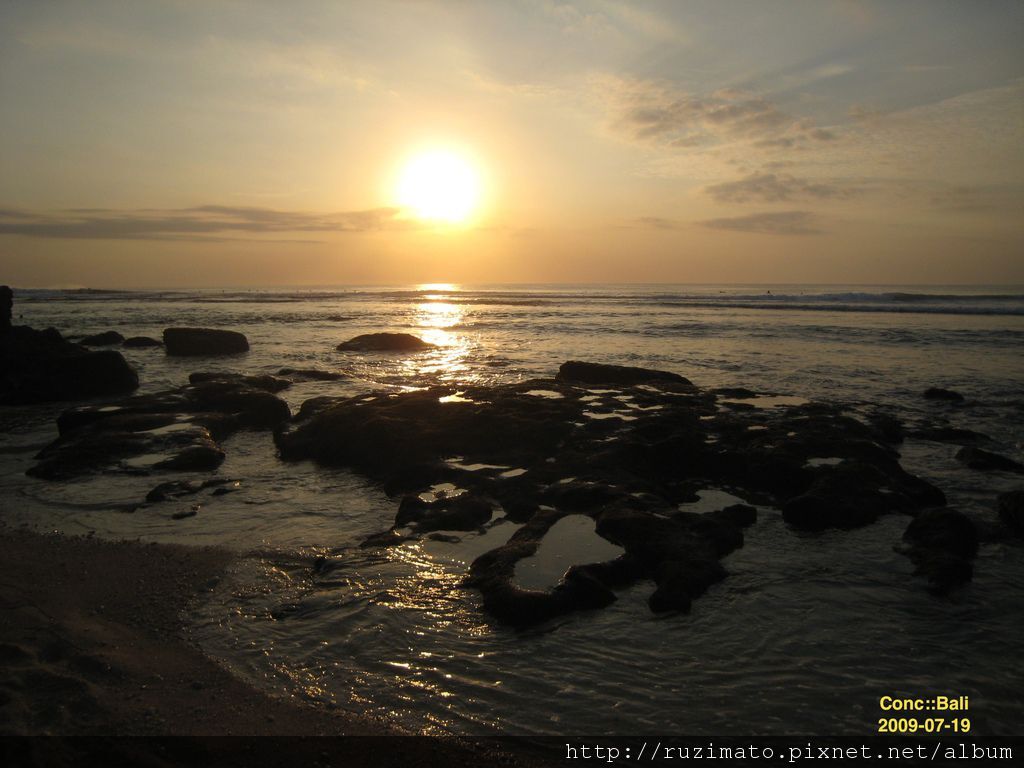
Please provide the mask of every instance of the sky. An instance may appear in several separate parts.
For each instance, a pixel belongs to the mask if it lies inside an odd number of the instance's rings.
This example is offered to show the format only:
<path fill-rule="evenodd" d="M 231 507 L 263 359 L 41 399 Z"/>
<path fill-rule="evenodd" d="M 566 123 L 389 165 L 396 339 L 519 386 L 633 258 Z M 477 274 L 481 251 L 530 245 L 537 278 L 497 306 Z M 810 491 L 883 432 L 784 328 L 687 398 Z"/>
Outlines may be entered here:
<path fill-rule="evenodd" d="M 0 1 L 0 281 L 23 287 L 159 287 L 454 283 L 641 282 L 701 283 L 1024 284 L 1024 3 L 821 0 L 642 2 L 528 0 L 501 2 L 135 2 Z M 438 149 L 455 154 L 471 167 L 479 187 L 470 217 L 458 222 L 423 219 L 396 192 L 404 167 Z"/>

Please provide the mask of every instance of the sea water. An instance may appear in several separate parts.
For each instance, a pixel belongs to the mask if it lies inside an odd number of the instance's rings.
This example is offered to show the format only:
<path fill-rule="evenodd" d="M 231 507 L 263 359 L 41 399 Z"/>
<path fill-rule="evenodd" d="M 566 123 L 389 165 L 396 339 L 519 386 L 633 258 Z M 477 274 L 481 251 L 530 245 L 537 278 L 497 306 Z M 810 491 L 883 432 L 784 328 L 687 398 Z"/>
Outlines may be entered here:
<path fill-rule="evenodd" d="M 391 526 L 397 504 L 379 486 L 350 471 L 278 461 L 269 433 L 242 432 L 224 441 L 227 459 L 217 474 L 238 484 L 234 493 L 182 501 L 203 504 L 195 517 L 174 520 L 175 502 L 134 509 L 161 477 L 103 475 L 59 483 L 26 478 L 34 453 L 56 436 L 57 404 L 0 410 L 0 513 L 5 524 L 150 541 L 227 545 L 245 553 L 225 580 L 193 609 L 193 636 L 209 654 L 259 686 L 390 718 L 413 730 L 486 738 L 497 732 L 526 741 L 637 734 L 873 734 L 881 696 L 970 695 L 975 735 L 1010 735 L 1019 731 L 1019 647 L 1024 570 L 1021 545 L 1006 542 L 982 545 L 972 583 L 945 599 L 930 597 L 907 559 L 894 551 L 907 520 L 891 516 L 863 529 L 809 534 L 788 529 L 777 511 L 764 506 L 743 547 L 722 561 L 730 575 L 695 602 L 691 614 L 654 616 L 645 605 L 653 584 L 637 583 L 604 610 L 578 613 L 524 633 L 491 623 L 474 591 L 460 587 L 468 562 L 508 539 L 516 526 L 500 519 L 455 541 L 416 541 L 384 551 L 357 547 L 363 537 Z M 345 374 L 337 381 L 298 382 L 280 394 L 294 410 L 309 397 L 411 389 L 437 383 L 502 383 L 552 375 L 566 358 L 676 370 L 702 387 L 745 387 L 762 393 L 765 408 L 806 400 L 841 402 L 853 413 L 878 407 L 914 425 L 946 424 L 988 434 L 992 450 L 1024 460 L 1024 289 L 1003 287 L 725 286 L 432 286 L 151 291 L 16 290 L 15 322 L 78 336 L 107 330 L 157 337 L 168 326 L 231 328 L 247 334 L 252 350 L 245 355 L 205 359 L 167 357 L 160 349 L 122 349 L 140 375 L 142 393 L 180 386 L 198 369 L 272 374 L 283 368 L 319 368 Z M 910 438 L 900 448 L 904 467 L 941 487 L 952 505 L 982 519 L 995 520 L 995 495 L 1023 484 L 1020 476 L 970 471 L 953 459 L 958 446 Z M 390 355 L 337 352 L 336 344 L 363 332 L 411 332 L 439 346 L 425 353 Z M 930 385 L 956 389 L 968 399 L 962 408 L 926 401 L 920 393 Z M 701 500 L 730 499 L 729 490 L 709 488 Z"/>

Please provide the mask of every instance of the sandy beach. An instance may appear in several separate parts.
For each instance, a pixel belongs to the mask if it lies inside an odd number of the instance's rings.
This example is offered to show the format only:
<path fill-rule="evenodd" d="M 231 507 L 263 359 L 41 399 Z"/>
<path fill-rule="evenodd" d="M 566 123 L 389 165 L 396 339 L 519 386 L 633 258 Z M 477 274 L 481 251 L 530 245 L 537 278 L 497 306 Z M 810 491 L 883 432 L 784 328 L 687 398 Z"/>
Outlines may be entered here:
<path fill-rule="evenodd" d="M 295 700 L 269 696 L 241 682 L 191 644 L 181 616 L 189 602 L 215 582 L 234 556 L 228 550 L 107 541 L 4 529 L 0 535 L 0 556 L 5 566 L 0 591 L 4 619 L 0 626 L 0 663 L 5 668 L 0 693 L 7 764 L 73 765 L 95 751 L 147 764 L 185 764 L 198 753 L 226 764 L 269 765 L 297 760 L 303 750 L 345 765 L 479 765 L 483 755 L 456 745 L 402 733 L 378 722 L 313 707 Z M 287 745 L 288 755 L 267 746 Z"/>

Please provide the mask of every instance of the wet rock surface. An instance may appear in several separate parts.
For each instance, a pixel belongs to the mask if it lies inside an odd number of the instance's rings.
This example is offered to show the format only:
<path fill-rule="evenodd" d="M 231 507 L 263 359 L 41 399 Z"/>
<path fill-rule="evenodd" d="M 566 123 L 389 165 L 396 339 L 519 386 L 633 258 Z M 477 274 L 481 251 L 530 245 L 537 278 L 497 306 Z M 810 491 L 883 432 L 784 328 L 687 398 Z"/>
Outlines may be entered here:
<path fill-rule="evenodd" d="M 930 387 L 921 394 L 925 399 L 955 403 L 963 402 L 965 399 L 963 395 L 955 391 L 938 387 Z"/>
<path fill-rule="evenodd" d="M 168 355 L 177 356 L 201 356 L 235 354 L 249 351 L 248 340 L 243 334 L 235 331 L 215 329 L 177 327 L 164 329 L 163 340 Z"/>
<path fill-rule="evenodd" d="M 125 340 L 122 334 L 116 331 L 108 331 L 84 337 L 79 340 L 79 343 L 86 346 L 110 346 L 120 344 Z"/>
<path fill-rule="evenodd" d="M 557 377 L 496 386 L 439 386 L 412 392 L 375 392 L 349 398 L 320 398 L 274 435 L 283 460 L 312 459 L 325 465 L 350 467 L 382 483 L 386 491 L 401 500 L 393 528 L 368 539 L 363 546 L 386 546 L 433 531 L 466 531 L 504 520 L 522 524 L 507 542 L 474 561 L 465 584 L 481 591 L 485 609 L 499 621 L 523 627 L 577 610 L 601 607 L 615 599 L 614 590 L 643 579 L 655 583 L 648 602 L 653 611 L 686 611 L 701 594 L 728 575 L 720 559 L 744 544 L 744 529 L 757 519 L 757 505 L 775 507 L 792 528 L 810 531 L 864 526 L 887 514 L 913 515 L 946 502 L 940 490 L 903 470 L 895 446 L 903 430 L 846 415 L 840 407 L 813 403 L 783 407 L 726 408 L 718 397 L 669 372 L 572 362 L 564 364 Z M 517 561 L 534 555 L 552 525 L 569 513 L 592 517 L 597 534 L 625 551 L 613 561 L 573 565 L 553 590 L 524 590 L 512 582 Z M 732 504 L 701 514 L 680 509 L 702 488 L 720 488 L 753 504 Z M 430 497 L 430 490 L 444 484 L 458 490 L 453 498 Z"/>
<path fill-rule="evenodd" d="M 1017 489 L 999 495 L 997 500 L 999 518 L 1016 537 L 1024 539 L 1024 489 Z"/>
<path fill-rule="evenodd" d="M 972 561 L 977 552 L 979 539 L 977 527 L 971 519 L 958 511 L 948 508 L 936 508 L 922 511 L 909 524 L 903 536 L 904 547 L 902 551 L 915 563 L 915 573 L 927 579 L 929 591 L 939 595 L 946 595 L 953 589 L 969 581 L 973 574 Z"/>
<path fill-rule="evenodd" d="M 392 333 L 382 332 L 360 335 L 342 343 L 337 346 L 337 351 L 383 351 L 387 352 L 410 351 L 418 351 L 433 348 L 433 345 L 413 335 L 405 333 Z"/>
<path fill-rule="evenodd" d="M 46 479 L 62 479 L 98 472 L 117 472 L 133 474 L 148 474 L 153 471 L 212 471 L 221 464 L 225 455 L 218 441 L 241 429 L 272 429 L 291 417 L 287 404 L 269 392 L 249 385 L 244 377 L 234 378 L 206 380 L 171 391 L 129 398 L 102 405 L 82 406 L 64 411 L 57 419 L 59 437 L 37 455 L 37 464 L 27 471 L 30 475 Z"/>
<path fill-rule="evenodd" d="M 58 331 L 52 328 L 40 331 L 26 326 L 12 326 L 0 332 L 0 404 L 11 405 L 83 399 L 121 394 L 135 390 L 139 384 L 138 375 L 119 352 L 108 350 L 93 351 L 64 339 Z"/>
<path fill-rule="evenodd" d="M 1024 465 L 1010 458 L 979 448 L 968 446 L 957 452 L 956 459 L 972 469 L 983 471 L 1000 471 L 1024 474 Z"/>
<path fill-rule="evenodd" d="M 135 336 L 124 339 L 121 346 L 128 348 L 138 348 L 159 347 L 163 347 L 163 342 L 153 338 L 144 336 Z"/>

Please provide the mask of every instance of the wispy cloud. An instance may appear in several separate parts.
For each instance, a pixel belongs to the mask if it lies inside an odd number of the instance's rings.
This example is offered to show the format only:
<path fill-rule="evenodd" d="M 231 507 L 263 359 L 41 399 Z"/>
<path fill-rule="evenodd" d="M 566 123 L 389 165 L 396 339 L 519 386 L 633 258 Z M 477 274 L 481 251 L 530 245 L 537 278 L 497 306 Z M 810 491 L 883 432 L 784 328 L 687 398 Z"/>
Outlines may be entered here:
<path fill-rule="evenodd" d="M 609 110 L 612 130 L 633 141 L 670 148 L 713 146 L 727 142 L 748 142 L 760 148 L 772 147 L 789 148 L 817 141 L 832 141 L 836 135 L 806 119 L 794 116 L 782 110 L 772 101 L 758 94 L 731 89 L 725 89 L 703 94 L 682 91 L 665 82 L 604 76 L 595 81 L 594 86 Z"/>
<path fill-rule="evenodd" d="M 634 220 L 634 224 L 641 227 L 664 230 L 675 230 L 682 227 L 682 223 L 676 220 L 662 217 L 648 216 L 644 216 Z"/>
<path fill-rule="evenodd" d="M 785 211 L 760 213 L 737 217 L 709 219 L 698 223 L 707 227 L 746 233 L 774 235 L 816 235 L 822 233 L 816 215 L 807 211 Z"/>
<path fill-rule="evenodd" d="M 399 218 L 400 209 L 382 208 L 350 212 L 320 213 L 275 210 L 266 208 L 206 205 L 181 209 L 70 209 L 54 212 L 37 212 L 14 209 L 0 209 L 0 235 L 18 235 L 37 238 L 145 240 L 220 240 L 279 233 L 336 233 L 402 229 L 413 226 L 411 222 Z"/>
<path fill-rule="evenodd" d="M 843 187 L 836 183 L 813 181 L 799 178 L 786 174 L 764 173 L 751 175 L 737 181 L 726 182 L 709 186 L 704 189 L 712 198 L 721 203 L 780 202 L 811 199 L 815 200 L 846 199 L 856 194 L 858 190 L 851 187 Z"/>

